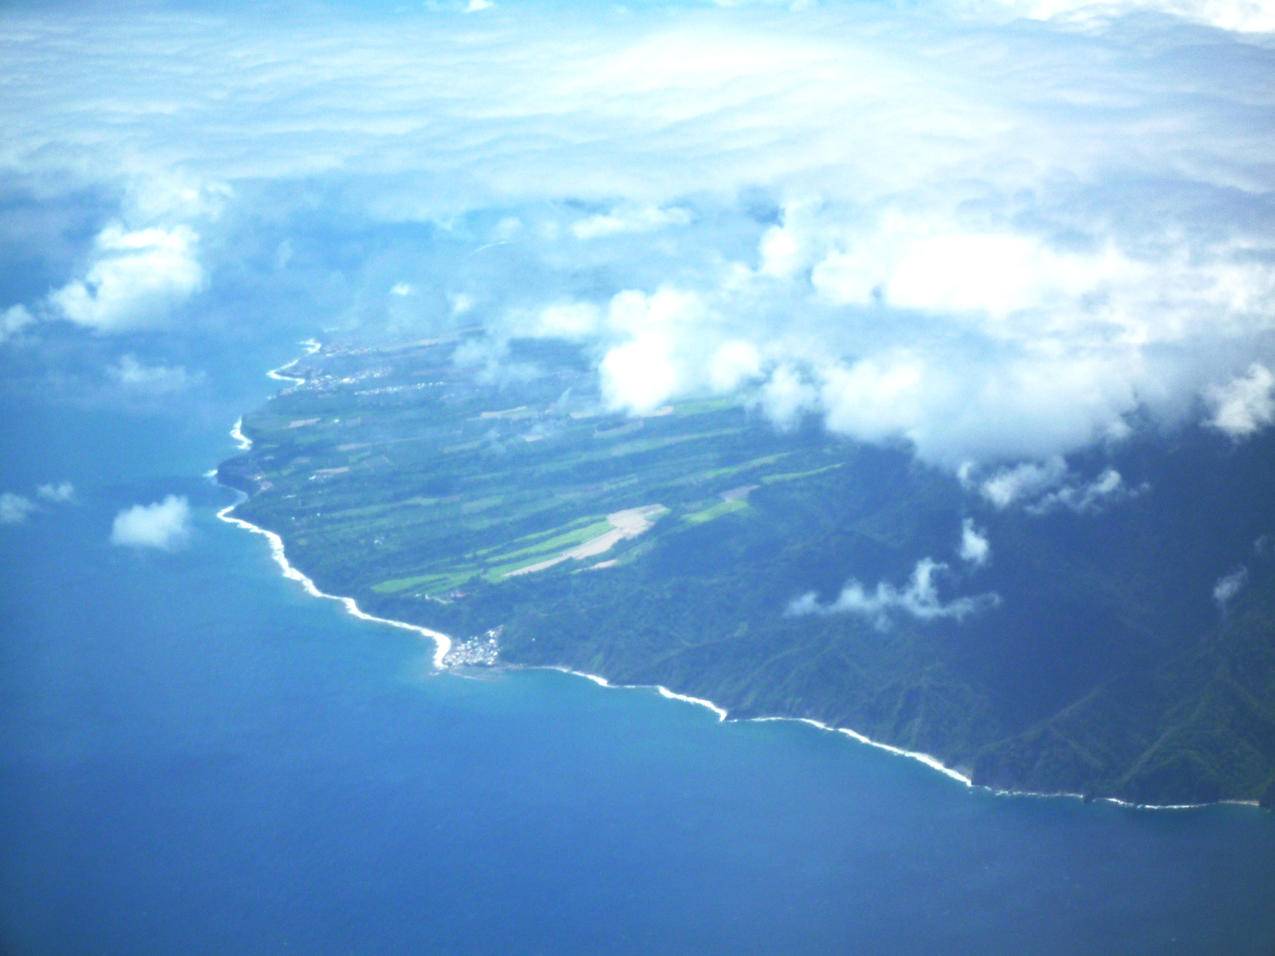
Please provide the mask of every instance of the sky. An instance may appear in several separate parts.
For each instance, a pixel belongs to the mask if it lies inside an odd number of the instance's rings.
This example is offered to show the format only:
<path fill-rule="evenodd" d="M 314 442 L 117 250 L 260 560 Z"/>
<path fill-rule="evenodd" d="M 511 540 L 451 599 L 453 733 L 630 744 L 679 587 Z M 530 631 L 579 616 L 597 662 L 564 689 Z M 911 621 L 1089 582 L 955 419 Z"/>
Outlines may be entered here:
<path fill-rule="evenodd" d="M 972 0 L 968 2 L 592 4 L 443 1 L 376 5 L 10 5 L 0 12 L 0 360 L 9 388 L 74 402 L 146 407 L 213 385 L 200 357 L 207 343 L 254 342 L 276 329 L 326 340 L 413 338 L 463 328 L 483 330 L 463 358 L 498 386 L 510 337 L 539 336 L 577 340 L 593 359 L 604 402 L 639 415 L 680 396 L 739 392 L 780 430 L 814 419 L 836 435 L 908 448 L 923 462 L 952 472 L 995 507 L 1083 510 L 1139 493 L 1112 470 L 1076 474 L 1068 457 L 1120 444 L 1134 434 L 1200 425 L 1238 443 L 1275 423 L 1275 7 L 1241 0 L 1154 0 L 1093 5 L 1066 0 Z M 933 568 L 919 568 L 908 590 L 842 595 L 845 602 L 927 602 Z M 136 519 L 181 518 L 176 502 Z"/>

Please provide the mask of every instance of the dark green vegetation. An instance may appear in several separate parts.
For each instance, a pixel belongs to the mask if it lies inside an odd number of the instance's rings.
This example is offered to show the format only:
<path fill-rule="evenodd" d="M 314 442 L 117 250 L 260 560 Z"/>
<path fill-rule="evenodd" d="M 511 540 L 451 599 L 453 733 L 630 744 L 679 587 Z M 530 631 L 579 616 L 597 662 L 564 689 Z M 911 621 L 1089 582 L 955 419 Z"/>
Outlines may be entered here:
<path fill-rule="evenodd" d="M 500 658 L 510 663 L 566 665 L 626 683 L 656 683 L 719 702 L 734 714 L 809 716 L 937 756 L 987 785 L 1168 803 L 1257 798 L 1275 793 L 1275 549 L 1257 540 L 1275 529 L 1274 444 L 1268 436 L 1237 446 L 1198 431 L 1126 444 L 1115 457 L 1072 462 L 1089 477 L 1111 463 L 1144 492 L 1098 513 L 997 511 L 950 476 L 917 464 L 905 450 L 857 446 L 809 429 L 781 435 L 742 406 L 719 400 L 680 403 L 651 417 L 632 418 L 601 412 L 587 361 L 564 344 L 515 342 L 496 375 L 460 363 L 456 341 L 376 350 L 333 351 L 304 359 L 293 369 L 307 384 L 286 390 L 244 422 L 255 448 L 221 466 L 220 478 L 251 493 L 238 514 L 285 536 L 290 558 L 328 592 L 353 595 L 371 612 L 440 628 L 462 639 L 502 624 Z M 995 591 L 1001 603 L 961 621 L 894 614 L 884 630 L 860 614 L 786 616 L 788 602 L 808 590 L 833 601 L 847 579 L 902 586 L 923 556 L 949 565 L 937 579 L 942 600 Z M 608 514 L 662 504 L 649 529 L 598 554 L 517 575 L 609 532 Z M 975 568 L 956 557 L 963 517 L 973 517 L 992 542 L 991 564 Z M 1249 582 L 1222 615 L 1211 594 L 1215 580 L 1243 563 Z"/>

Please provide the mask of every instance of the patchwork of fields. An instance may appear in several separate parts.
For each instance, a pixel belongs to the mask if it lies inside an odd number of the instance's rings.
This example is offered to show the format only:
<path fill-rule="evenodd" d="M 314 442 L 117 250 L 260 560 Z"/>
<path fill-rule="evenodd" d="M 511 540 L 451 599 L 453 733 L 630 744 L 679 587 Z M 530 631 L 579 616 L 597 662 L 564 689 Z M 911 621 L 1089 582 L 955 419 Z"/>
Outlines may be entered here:
<path fill-rule="evenodd" d="M 757 486 L 818 475 L 841 464 L 834 449 L 809 435 L 780 435 L 756 422 L 746 409 L 729 400 L 709 399 L 675 405 L 635 420 L 606 412 L 589 385 L 590 377 L 573 350 L 541 342 L 520 345 L 521 377 L 495 387 L 476 384 L 471 370 L 453 363 L 454 342 L 437 342 L 378 352 L 333 352 L 309 357 L 289 370 L 307 383 L 287 390 L 243 425 L 255 444 L 250 457 L 226 464 L 222 476 L 255 492 L 243 516 L 286 533 L 290 548 L 307 553 L 315 576 L 336 588 L 438 604 L 471 601 L 512 578 L 624 566 L 650 550 L 650 539 L 674 535 L 686 525 L 748 516 L 748 496 L 729 494 L 746 481 Z"/>

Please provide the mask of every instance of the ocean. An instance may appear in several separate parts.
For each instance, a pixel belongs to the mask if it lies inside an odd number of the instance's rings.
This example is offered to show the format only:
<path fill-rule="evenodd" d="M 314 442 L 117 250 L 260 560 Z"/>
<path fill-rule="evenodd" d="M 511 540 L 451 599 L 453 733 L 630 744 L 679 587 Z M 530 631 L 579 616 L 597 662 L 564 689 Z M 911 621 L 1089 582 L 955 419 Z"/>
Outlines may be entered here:
<path fill-rule="evenodd" d="M 77 500 L 44 506 L 21 523 L 0 526 L 0 621 L 0 949 L 13 953 L 438 953 L 1271 952 L 1275 944 L 1275 816 L 1244 806 L 1155 812 L 1073 800 L 999 796 L 965 786 L 915 762 L 797 723 L 719 723 L 709 710 L 639 689 L 610 689 L 555 671 L 436 674 L 431 643 L 399 629 L 357 620 L 281 576 L 264 540 L 216 519 L 234 495 L 201 475 L 235 450 L 227 432 L 235 417 L 275 386 L 259 376 L 279 353 L 237 359 L 193 397 L 171 396 L 159 412 L 5 396 L 0 444 L 0 490 L 29 494 L 37 482 L 72 480 Z M 194 528 L 187 548 L 174 552 L 125 550 L 108 541 L 116 512 L 172 494 L 188 496 Z"/>

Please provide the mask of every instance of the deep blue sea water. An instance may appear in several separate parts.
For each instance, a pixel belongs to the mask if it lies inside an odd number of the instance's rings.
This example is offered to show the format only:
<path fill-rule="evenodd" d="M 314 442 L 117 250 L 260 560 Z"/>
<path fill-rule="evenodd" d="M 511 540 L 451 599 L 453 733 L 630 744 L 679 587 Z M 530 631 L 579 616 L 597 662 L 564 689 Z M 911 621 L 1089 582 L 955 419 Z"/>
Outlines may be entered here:
<path fill-rule="evenodd" d="M 80 491 L 77 505 L 48 509 L 0 532 L 0 949 L 11 953 L 690 952 L 1273 952 L 1275 939 L 1275 815 L 1239 807 L 1155 813 L 1065 800 L 1006 798 L 969 790 L 919 765 L 798 724 L 718 724 L 709 712 L 644 691 L 610 690 L 554 672 L 496 673 L 479 679 L 430 673 L 430 646 L 391 628 L 359 622 L 280 577 L 263 540 L 216 521 L 214 510 L 232 497 L 198 476 L 234 450 L 224 433 L 243 402 L 260 400 L 268 387 L 229 379 L 224 409 L 206 397 L 188 415 L 98 411 L 5 399 L 0 444 L 0 490 L 29 492 L 36 482 L 71 479 Z M 111 519 L 121 507 L 184 493 L 196 508 L 195 536 L 185 551 L 134 553 L 108 544 Z"/>

